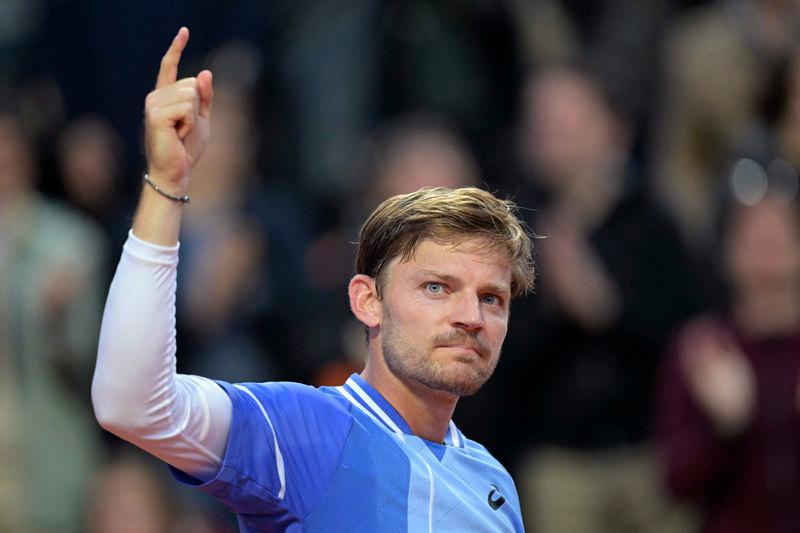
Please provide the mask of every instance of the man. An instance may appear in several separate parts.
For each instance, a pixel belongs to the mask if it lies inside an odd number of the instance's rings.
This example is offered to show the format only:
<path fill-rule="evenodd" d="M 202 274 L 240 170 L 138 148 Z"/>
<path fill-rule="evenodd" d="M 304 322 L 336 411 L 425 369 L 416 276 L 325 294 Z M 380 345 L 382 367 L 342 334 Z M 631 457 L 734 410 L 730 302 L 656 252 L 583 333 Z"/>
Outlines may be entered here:
<path fill-rule="evenodd" d="M 529 194 L 533 225 L 548 235 L 537 256 L 545 279 L 538 297 L 517 309 L 506 347 L 513 346 L 502 370 L 508 374 L 508 388 L 525 398 L 529 407 L 507 422 L 528 432 L 517 439 L 527 446 L 517 479 L 523 488 L 523 509 L 530 529 L 551 533 L 616 533 L 620 531 L 662 533 L 687 530 L 679 513 L 674 513 L 658 480 L 656 456 L 652 450 L 650 430 L 654 378 L 666 335 L 692 310 L 694 277 L 674 224 L 660 204 L 649 196 L 640 174 L 631 162 L 629 124 L 594 76 L 581 68 L 560 67 L 541 70 L 527 82 L 523 92 L 526 169 L 523 194 Z"/>
<path fill-rule="evenodd" d="M 316 389 L 293 383 L 231 384 L 175 373 L 174 300 L 179 228 L 191 170 L 206 145 L 213 94 L 211 72 L 176 81 L 179 58 L 188 40 L 188 30 L 182 27 L 163 59 L 155 90 L 146 99 L 146 144 L 149 170 L 132 229 L 108 296 L 92 393 L 96 415 L 102 426 L 171 464 L 177 477 L 221 499 L 238 517 L 243 531 L 523 531 L 519 503 L 511 476 L 481 445 L 464 438 L 450 419 L 459 396 L 474 393 L 494 371 L 506 331 L 510 298 L 531 288 L 533 276 L 530 239 L 514 214 L 514 205 L 477 189 L 427 189 L 388 199 L 369 217 L 360 234 L 356 275 L 349 284 L 350 307 L 367 331 L 368 361 L 362 375 L 352 375 L 342 387 Z"/>

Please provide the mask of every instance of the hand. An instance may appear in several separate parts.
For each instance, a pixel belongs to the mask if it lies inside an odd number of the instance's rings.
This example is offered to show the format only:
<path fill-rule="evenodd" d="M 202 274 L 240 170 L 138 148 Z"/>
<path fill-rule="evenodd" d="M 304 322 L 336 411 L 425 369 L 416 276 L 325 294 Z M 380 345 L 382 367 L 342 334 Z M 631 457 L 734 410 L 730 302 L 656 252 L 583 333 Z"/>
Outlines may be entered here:
<path fill-rule="evenodd" d="M 756 385 L 752 368 L 733 338 L 709 321 L 691 326 L 684 334 L 681 340 L 680 351 L 681 362 L 690 393 L 711 421 L 714 428 L 721 437 L 731 437 L 739 434 L 746 429 L 752 418 L 756 400 Z"/>
<path fill-rule="evenodd" d="M 229 327 L 235 318 L 235 310 L 250 300 L 258 288 L 258 280 L 263 279 L 265 267 L 264 256 L 266 245 L 264 236 L 256 224 L 249 220 L 243 219 L 238 221 L 220 222 L 212 233 L 206 235 L 216 252 L 198 256 L 199 262 L 191 272 L 190 285 L 205 288 L 201 291 L 192 291 L 188 297 L 187 310 L 194 327 L 204 334 L 213 334 L 222 329 Z"/>
<path fill-rule="evenodd" d="M 602 331 L 615 321 L 620 311 L 621 304 L 617 288 L 607 272 L 600 259 L 591 248 L 578 221 L 568 212 L 562 211 L 545 215 L 540 226 L 549 238 L 540 247 L 539 260 L 547 278 L 545 289 L 553 298 L 562 311 L 578 322 L 589 331 Z"/>
<path fill-rule="evenodd" d="M 188 179 L 194 165 L 203 153 L 210 134 L 210 117 L 213 97 L 212 74 L 207 70 L 200 72 L 197 76 L 176 81 L 181 55 L 189 40 L 189 30 L 183 26 L 179 31 L 162 59 L 155 89 L 145 99 L 145 141 L 149 175 L 154 181 L 172 194 L 184 195 L 188 188 Z"/>

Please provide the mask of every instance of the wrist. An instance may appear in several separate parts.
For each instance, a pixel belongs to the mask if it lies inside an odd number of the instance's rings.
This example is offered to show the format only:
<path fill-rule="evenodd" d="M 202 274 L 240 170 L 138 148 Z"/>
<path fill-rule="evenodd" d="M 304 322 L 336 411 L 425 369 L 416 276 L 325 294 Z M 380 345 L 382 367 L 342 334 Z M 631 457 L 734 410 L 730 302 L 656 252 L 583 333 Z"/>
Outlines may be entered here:
<path fill-rule="evenodd" d="M 143 177 L 143 183 L 164 198 L 178 203 L 185 204 L 190 203 L 190 197 L 186 194 L 175 194 L 164 188 L 156 181 L 151 178 L 146 172 Z"/>
<path fill-rule="evenodd" d="M 148 242 L 164 246 L 172 246 L 177 243 L 184 203 L 166 198 L 152 187 L 143 182 L 139 203 L 133 221 L 132 231 L 139 238 Z"/>
<path fill-rule="evenodd" d="M 182 196 L 188 194 L 189 182 L 189 173 L 178 173 L 166 171 L 152 167 L 146 167 L 144 172 L 150 179 L 164 190 L 176 196 Z"/>

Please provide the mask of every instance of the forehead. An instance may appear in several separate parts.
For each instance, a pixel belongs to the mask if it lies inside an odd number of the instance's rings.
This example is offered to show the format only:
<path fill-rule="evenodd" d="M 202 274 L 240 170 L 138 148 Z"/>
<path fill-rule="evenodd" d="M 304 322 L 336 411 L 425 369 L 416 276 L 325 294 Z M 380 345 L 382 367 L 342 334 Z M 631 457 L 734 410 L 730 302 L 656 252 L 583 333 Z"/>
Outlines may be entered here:
<path fill-rule="evenodd" d="M 387 270 L 391 277 L 395 275 L 412 276 L 435 272 L 465 280 L 496 284 L 509 289 L 511 282 L 511 262 L 507 250 L 482 238 L 470 238 L 448 243 L 429 238 L 421 241 L 410 258 L 405 260 L 401 257 L 394 258 L 389 264 Z"/>

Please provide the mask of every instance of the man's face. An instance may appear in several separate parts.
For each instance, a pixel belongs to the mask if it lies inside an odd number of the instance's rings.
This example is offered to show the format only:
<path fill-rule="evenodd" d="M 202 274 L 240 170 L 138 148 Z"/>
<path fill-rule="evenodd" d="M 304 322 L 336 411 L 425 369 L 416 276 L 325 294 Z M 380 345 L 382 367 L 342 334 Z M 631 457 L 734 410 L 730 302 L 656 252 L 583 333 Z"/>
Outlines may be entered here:
<path fill-rule="evenodd" d="M 411 260 L 402 262 L 397 258 L 390 262 L 384 273 L 382 297 L 383 313 L 380 328 L 381 346 L 387 366 L 399 378 L 418 382 L 432 389 L 460 396 L 473 394 L 487 381 L 496 367 L 507 328 L 510 298 L 511 268 L 507 253 L 485 245 L 483 240 L 468 239 L 457 245 L 441 244 L 429 239 L 421 242 Z"/>

